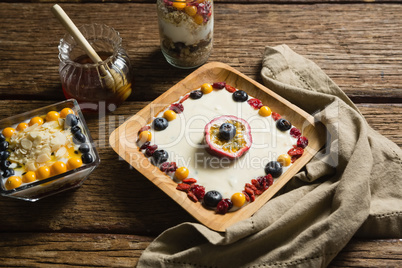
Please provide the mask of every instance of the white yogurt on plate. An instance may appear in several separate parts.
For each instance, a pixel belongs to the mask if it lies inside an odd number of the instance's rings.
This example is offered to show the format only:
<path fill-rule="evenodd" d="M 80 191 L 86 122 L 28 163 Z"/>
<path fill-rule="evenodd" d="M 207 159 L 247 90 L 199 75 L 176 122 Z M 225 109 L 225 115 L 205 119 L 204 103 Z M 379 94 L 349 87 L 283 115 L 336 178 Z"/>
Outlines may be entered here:
<path fill-rule="evenodd" d="M 157 131 L 151 128 L 152 137 L 151 144 L 158 144 L 158 149 L 165 149 L 169 154 L 168 162 L 176 162 L 178 167 L 183 166 L 187 167 L 190 172 L 189 177 L 195 178 L 198 184 L 205 187 L 205 191 L 216 190 L 220 192 L 224 198 L 230 198 L 234 193 L 243 191 L 246 183 L 250 183 L 252 179 L 265 175 L 264 169 L 267 163 L 277 159 L 278 155 L 285 154 L 296 144 L 297 139 L 290 136 L 289 131 L 282 132 L 276 128 L 276 124 L 271 116 L 263 117 L 258 114 L 258 110 L 254 109 L 246 102 L 235 102 L 232 98 L 232 94 L 223 88 L 204 95 L 199 99 L 195 100 L 189 98 L 183 102 L 184 111 L 177 115 L 176 119 L 169 122 L 169 126 L 165 130 Z M 223 115 L 233 115 L 247 121 L 250 125 L 253 143 L 248 152 L 238 159 L 231 161 L 210 155 L 205 149 L 207 145 L 204 144 L 204 126 L 215 118 Z M 163 111 L 155 117 L 162 117 Z M 288 167 L 283 167 L 284 173 Z"/>

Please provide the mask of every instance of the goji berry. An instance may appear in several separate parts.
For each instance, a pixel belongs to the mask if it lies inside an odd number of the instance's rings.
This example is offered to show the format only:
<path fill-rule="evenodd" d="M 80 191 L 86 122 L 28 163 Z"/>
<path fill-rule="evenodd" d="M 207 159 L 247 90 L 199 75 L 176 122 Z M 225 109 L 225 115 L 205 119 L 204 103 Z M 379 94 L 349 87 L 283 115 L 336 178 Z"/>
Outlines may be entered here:
<path fill-rule="evenodd" d="M 274 120 L 275 121 L 276 121 L 282 118 L 281 115 L 275 112 L 271 112 L 273 113 L 271 115 Z"/>
<path fill-rule="evenodd" d="M 181 181 L 184 183 L 191 184 L 198 182 L 197 181 L 197 180 L 193 178 L 187 178 Z"/>
<path fill-rule="evenodd" d="M 187 195 L 191 201 L 196 202 L 198 202 L 198 199 L 193 192 L 189 191 L 188 190 Z"/>
<path fill-rule="evenodd" d="M 180 103 L 182 103 L 189 98 L 190 94 L 186 94 L 179 102 Z"/>
<path fill-rule="evenodd" d="M 188 192 L 190 190 L 191 186 L 189 184 L 183 183 L 181 183 L 177 185 L 176 189 L 181 191 Z"/>
<path fill-rule="evenodd" d="M 236 91 L 236 88 L 233 87 L 227 84 L 226 83 L 225 88 L 228 92 L 232 93 Z"/>

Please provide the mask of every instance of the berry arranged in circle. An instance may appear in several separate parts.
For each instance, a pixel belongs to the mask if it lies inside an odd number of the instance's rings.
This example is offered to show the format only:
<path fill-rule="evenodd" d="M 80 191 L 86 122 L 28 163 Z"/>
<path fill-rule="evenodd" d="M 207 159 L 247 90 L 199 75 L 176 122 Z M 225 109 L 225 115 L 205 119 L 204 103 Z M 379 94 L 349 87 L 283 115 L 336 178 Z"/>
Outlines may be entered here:
<path fill-rule="evenodd" d="M 185 167 L 179 167 L 175 172 L 175 176 L 178 180 L 182 180 L 181 181 L 187 178 L 189 174 L 189 170 Z"/>
<path fill-rule="evenodd" d="M 211 190 L 206 193 L 203 200 L 204 204 L 208 207 L 215 208 L 222 199 L 223 198 L 221 193 L 215 190 Z"/>
<path fill-rule="evenodd" d="M 190 96 L 191 99 L 199 99 L 203 96 L 203 92 L 200 90 L 195 90 L 191 92 L 189 96 Z"/>
<path fill-rule="evenodd" d="M 154 129 L 160 131 L 166 129 L 168 126 L 168 121 L 167 119 L 162 117 L 159 117 L 154 119 L 153 124 Z"/>
<path fill-rule="evenodd" d="M 245 194 L 243 193 L 237 192 L 239 193 L 236 193 L 232 195 L 231 200 L 234 206 L 238 207 L 242 207 L 245 204 L 246 200 Z"/>
<path fill-rule="evenodd" d="M 277 162 L 279 162 L 282 166 L 286 166 L 285 167 L 290 165 L 291 163 L 291 156 L 287 154 L 282 154 L 277 158 Z"/>
<path fill-rule="evenodd" d="M 282 165 L 277 161 L 270 161 L 265 167 L 265 173 L 268 174 L 272 175 L 273 178 L 277 178 L 282 175 L 283 170 Z"/>
<path fill-rule="evenodd" d="M 168 152 L 164 150 L 156 150 L 153 154 L 153 160 L 154 164 L 159 165 L 168 160 Z"/>
<path fill-rule="evenodd" d="M 205 83 L 201 86 L 201 90 L 203 94 L 208 94 L 212 92 L 213 90 L 213 88 L 211 84 Z"/>
<path fill-rule="evenodd" d="M 270 108 L 267 106 L 262 106 L 259 110 L 259 112 L 258 112 L 260 116 L 266 117 L 271 115 L 271 113 L 272 113 Z"/>
<path fill-rule="evenodd" d="M 290 129 L 291 129 L 292 125 L 291 124 L 288 120 L 281 118 L 282 119 L 278 119 L 276 123 L 276 127 L 281 131 L 286 131 Z"/>
<path fill-rule="evenodd" d="M 175 112 L 172 110 L 168 110 L 164 112 L 163 117 L 168 121 L 174 121 L 172 120 L 176 119 L 177 115 L 176 112 Z"/>
<path fill-rule="evenodd" d="M 237 102 L 244 102 L 248 100 L 248 95 L 245 91 L 241 90 L 238 90 L 234 92 L 232 96 L 233 100 Z"/>

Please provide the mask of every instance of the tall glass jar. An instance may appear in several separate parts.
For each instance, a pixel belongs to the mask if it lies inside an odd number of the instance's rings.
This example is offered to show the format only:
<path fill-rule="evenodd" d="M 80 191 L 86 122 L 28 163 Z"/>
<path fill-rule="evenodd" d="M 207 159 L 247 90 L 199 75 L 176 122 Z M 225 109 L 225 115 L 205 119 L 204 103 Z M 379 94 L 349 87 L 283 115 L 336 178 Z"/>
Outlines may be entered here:
<path fill-rule="evenodd" d="M 173 66 L 186 69 L 196 67 L 201 65 L 207 61 L 211 52 L 213 44 L 213 28 L 214 24 L 213 9 L 213 0 L 157 0 L 157 9 L 161 47 L 163 54 L 168 62 Z"/>
<path fill-rule="evenodd" d="M 105 25 L 95 24 L 89 24 L 79 27 L 79 29 L 103 61 L 95 63 L 86 55 L 85 51 L 81 48 L 70 34 L 66 34 L 60 42 L 59 47 L 59 72 L 64 94 L 67 99 L 72 98 L 76 99 L 83 111 L 97 111 L 101 109 L 112 111 L 131 95 L 132 67 L 128 56 L 122 45 L 122 40 L 118 32 L 112 28 Z"/>

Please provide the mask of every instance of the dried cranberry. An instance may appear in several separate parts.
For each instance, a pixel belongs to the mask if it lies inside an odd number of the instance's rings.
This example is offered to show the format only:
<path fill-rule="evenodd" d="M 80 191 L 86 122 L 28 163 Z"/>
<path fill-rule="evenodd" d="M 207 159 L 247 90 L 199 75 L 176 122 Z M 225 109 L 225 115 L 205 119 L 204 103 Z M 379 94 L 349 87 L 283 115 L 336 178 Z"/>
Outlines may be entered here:
<path fill-rule="evenodd" d="M 227 213 L 233 206 L 233 204 L 230 199 L 224 199 L 220 201 L 217 206 L 216 211 L 218 214 L 222 214 L 223 215 Z"/>
<path fill-rule="evenodd" d="M 294 146 L 294 148 L 290 149 L 288 152 L 288 153 L 291 157 L 291 163 L 293 163 L 299 158 L 303 155 L 304 151 L 304 149 L 300 147 Z"/>
<path fill-rule="evenodd" d="M 281 115 L 275 112 L 271 112 L 273 113 L 271 115 L 275 122 L 276 121 L 278 120 L 281 119 Z"/>
<path fill-rule="evenodd" d="M 302 136 L 298 138 L 297 143 L 297 147 L 303 148 L 307 147 L 308 143 L 308 139 L 306 137 Z"/>
<path fill-rule="evenodd" d="M 147 126 L 142 127 L 139 131 L 138 133 L 149 130 L 151 127 L 149 125 L 145 125 Z"/>
<path fill-rule="evenodd" d="M 147 149 L 150 144 L 150 142 L 148 141 L 144 143 L 140 148 L 142 150 L 143 150 Z"/>
<path fill-rule="evenodd" d="M 263 105 L 261 100 L 254 98 L 252 99 L 250 99 L 247 101 L 249 105 L 253 107 L 255 109 L 260 109 Z"/>
<path fill-rule="evenodd" d="M 152 156 L 153 156 L 154 152 L 157 150 L 158 146 L 156 145 L 150 145 L 146 148 L 145 153 L 145 155 L 149 157 Z"/>
<path fill-rule="evenodd" d="M 225 88 L 226 83 L 224 82 L 215 82 L 217 83 L 213 83 L 212 86 L 213 88 L 217 89 L 221 89 Z"/>
<path fill-rule="evenodd" d="M 300 130 L 295 127 L 292 127 L 290 131 L 290 135 L 295 138 L 299 138 L 301 135 L 301 134 Z"/>
<path fill-rule="evenodd" d="M 191 190 L 193 193 L 197 198 L 199 200 L 203 199 L 205 194 L 205 187 L 198 185 L 193 185 L 191 189 Z"/>
<path fill-rule="evenodd" d="M 182 113 L 184 110 L 183 104 L 181 103 L 175 103 L 171 105 L 169 109 L 172 110 L 178 114 Z"/>
<path fill-rule="evenodd" d="M 160 169 L 162 172 L 169 173 L 175 172 L 177 168 L 176 162 L 163 162 L 160 167 Z"/>

